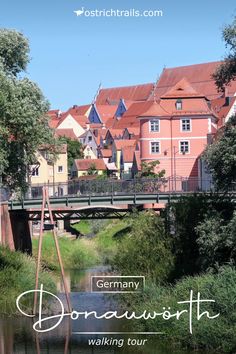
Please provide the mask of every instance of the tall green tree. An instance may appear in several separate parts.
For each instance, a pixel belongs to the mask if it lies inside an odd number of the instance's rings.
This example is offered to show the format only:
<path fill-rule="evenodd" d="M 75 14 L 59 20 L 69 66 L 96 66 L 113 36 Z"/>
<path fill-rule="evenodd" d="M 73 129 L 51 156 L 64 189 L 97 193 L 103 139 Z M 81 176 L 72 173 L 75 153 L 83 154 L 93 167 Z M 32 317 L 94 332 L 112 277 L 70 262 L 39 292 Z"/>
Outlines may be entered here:
<path fill-rule="evenodd" d="M 213 177 L 216 187 L 221 190 L 228 190 L 231 186 L 233 182 L 236 182 L 236 114 L 229 119 L 229 120 L 214 142 L 214 143 L 208 146 L 204 154 L 204 158 L 211 173 Z"/>
<path fill-rule="evenodd" d="M 229 51 L 226 56 L 225 55 L 224 62 L 217 69 L 213 76 L 216 82 L 217 87 L 221 90 L 223 90 L 224 86 L 228 84 L 233 80 L 236 79 L 236 17 L 235 17 L 233 22 L 229 25 L 224 28 L 223 33 L 223 38 L 225 42 L 226 47 Z"/>
<path fill-rule="evenodd" d="M 70 170 L 72 166 L 75 159 L 81 159 L 84 157 L 83 154 L 83 146 L 81 142 L 77 140 L 74 140 L 64 136 L 59 139 L 62 143 L 66 143 L 67 144 L 68 162 L 68 170 Z"/>
<path fill-rule="evenodd" d="M 29 62 L 29 44 L 27 39 L 20 33 L 14 30 L 0 29 L 0 172 L 2 176 L 3 182 L 13 190 L 19 189 L 24 190 L 27 184 L 27 176 L 29 172 L 30 166 L 35 160 L 35 153 L 38 147 L 43 144 L 52 142 L 53 136 L 52 132 L 48 125 L 48 121 L 47 112 L 49 108 L 49 104 L 43 95 L 37 84 L 29 80 L 26 76 L 22 78 Z"/>

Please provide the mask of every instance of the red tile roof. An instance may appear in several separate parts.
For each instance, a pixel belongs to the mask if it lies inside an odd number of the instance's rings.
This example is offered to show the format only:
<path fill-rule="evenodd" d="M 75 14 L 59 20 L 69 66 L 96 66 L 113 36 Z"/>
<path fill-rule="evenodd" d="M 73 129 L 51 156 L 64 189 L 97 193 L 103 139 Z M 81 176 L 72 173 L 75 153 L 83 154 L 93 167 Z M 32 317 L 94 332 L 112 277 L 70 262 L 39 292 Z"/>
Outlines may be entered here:
<path fill-rule="evenodd" d="M 135 101 L 143 101 L 147 100 L 151 93 L 154 85 L 151 83 L 147 84 L 137 85 L 132 86 L 120 87 L 104 89 L 101 89 L 96 100 L 97 105 L 98 104 L 118 104 L 120 99 Z"/>
<path fill-rule="evenodd" d="M 121 138 L 123 135 L 124 130 L 122 129 L 117 129 L 109 128 L 107 131 L 108 134 L 108 130 L 109 131 L 111 135 L 114 139 L 117 138 Z"/>
<path fill-rule="evenodd" d="M 122 148 L 122 151 L 123 161 L 127 163 L 132 162 L 133 162 L 133 159 L 135 150 L 135 146 L 126 146 Z"/>
<path fill-rule="evenodd" d="M 209 107 L 205 98 L 187 98 L 182 100 L 182 109 L 177 111 L 176 106 L 176 99 L 162 99 L 158 102 L 152 102 L 152 106 L 150 106 L 148 110 L 139 115 L 140 118 L 149 117 L 163 117 L 193 115 L 212 115 L 217 117 L 216 113 L 212 110 Z"/>
<path fill-rule="evenodd" d="M 55 134 L 56 137 L 64 137 L 69 138 L 73 140 L 77 140 L 77 138 L 73 130 L 74 129 L 56 129 Z"/>
<path fill-rule="evenodd" d="M 209 63 L 205 63 L 193 65 L 170 68 L 164 69 L 158 82 L 156 87 L 155 94 L 155 98 L 160 97 L 166 93 L 169 89 L 178 83 L 181 79 L 186 78 L 191 84 L 196 91 L 204 95 L 210 99 L 216 98 L 220 96 L 212 76 L 216 69 L 222 62 L 211 62 Z M 228 89 L 229 95 L 233 96 L 236 91 L 236 80 L 229 85 Z M 153 96 L 149 98 L 152 100 Z"/>
<path fill-rule="evenodd" d="M 106 166 L 103 160 L 101 159 L 76 159 L 75 162 L 76 167 L 78 171 L 87 171 L 91 166 L 95 165 L 97 171 L 98 170 L 106 170 Z"/>
<path fill-rule="evenodd" d="M 230 104 L 226 103 L 226 99 L 225 97 L 221 97 L 221 98 L 211 101 L 212 108 L 213 108 L 218 115 L 219 119 L 218 124 L 218 128 L 222 127 L 225 123 L 225 119 L 229 113 L 232 107 L 235 103 L 236 101 L 236 97 L 234 97 L 228 98 Z"/>
<path fill-rule="evenodd" d="M 81 115 L 72 114 L 72 113 L 68 111 L 66 112 L 61 114 L 57 127 L 59 127 L 64 120 L 70 115 L 74 118 L 74 119 L 81 127 L 86 128 L 86 125 L 89 123 L 88 120 L 87 116 Z"/>
<path fill-rule="evenodd" d="M 137 141 L 133 139 L 131 140 L 126 139 L 124 140 L 114 140 L 114 143 L 117 150 L 121 150 L 123 148 L 132 146 L 136 146 L 137 142 Z"/>
<path fill-rule="evenodd" d="M 117 109 L 117 105 L 100 105 L 96 104 L 96 108 L 103 123 L 106 124 L 109 119 L 114 117 L 115 114 Z"/>
<path fill-rule="evenodd" d="M 91 104 L 87 105 L 76 106 L 76 105 L 70 108 L 69 108 L 68 112 L 72 114 L 73 115 L 84 116 L 91 107 Z"/>
<path fill-rule="evenodd" d="M 115 120 L 115 122 L 113 126 L 113 128 L 118 129 L 123 129 L 129 127 L 130 129 L 134 127 L 134 128 L 138 128 L 139 127 L 139 123 L 137 119 L 137 116 L 144 112 L 152 105 L 152 101 L 148 101 L 144 102 L 139 102 L 133 103 L 130 107 L 123 115 L 119 120 Z"/>
<path fill-rule="evenodd" d="M 198 93 L 191 85 L 187 80 L 186 78 L 183 78 L 175 85 L 162 96 L 161 98 L 180 98 L 199 97 L 204 97 L 204 95 Z"/>
<path fill-rule="evenodd" d="M 108 149 L 101 149 L 100 152 L 103 158 L 108 158 L 112 156 L 112 150 Z"/>

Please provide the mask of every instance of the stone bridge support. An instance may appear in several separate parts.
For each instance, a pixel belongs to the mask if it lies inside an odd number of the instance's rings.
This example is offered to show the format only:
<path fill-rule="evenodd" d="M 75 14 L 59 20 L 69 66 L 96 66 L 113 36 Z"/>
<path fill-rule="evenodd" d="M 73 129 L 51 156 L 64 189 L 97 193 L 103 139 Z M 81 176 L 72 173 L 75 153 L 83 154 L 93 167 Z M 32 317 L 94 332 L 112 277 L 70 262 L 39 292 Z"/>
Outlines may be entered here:
<path fill-rule="evenodd" d="M 0 245 L 6 246 L 13 250 L 15 249 L 14 241 L 11 223 L 10 216 L 8 209 L 8 205 L 7 203 L 5 204 L 1 204 L 0 207 Z"/>
<path fill-rule="evenodd" d="M 32 245 L 31 241 L 29 225 L 27 212 L 24 210 L 8 211 L 8 204 L 2 204 L 0 210 L 1 208 L 0 239 L 0 244 L 8 247 L 12 250 L 19 250 L 31 254 L 32 252 Z"/>

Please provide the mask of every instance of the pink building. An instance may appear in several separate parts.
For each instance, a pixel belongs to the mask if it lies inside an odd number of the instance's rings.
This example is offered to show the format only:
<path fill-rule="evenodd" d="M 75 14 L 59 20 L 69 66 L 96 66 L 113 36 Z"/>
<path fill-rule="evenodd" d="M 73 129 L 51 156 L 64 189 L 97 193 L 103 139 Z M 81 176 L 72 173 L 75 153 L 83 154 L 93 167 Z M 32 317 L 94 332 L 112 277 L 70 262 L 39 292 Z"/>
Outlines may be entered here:
<path fill-rule="evenodd" d="M 209 100 L 202 94 L 195 91 L 188 81 L 185 78 L 180 81 L 160 98 L 157 102 L 153 101 L 153 103 L 147 110 L 138 117 L 140 121 L 140 155 L 141 161 L 152 161 L 159 160 L 160 164 L 159 169 L 166 169 L 166 177 L 198 177 L 198 160 L 205 148 L 208 142 L 208 137 L 216 132 L 218 119 L 216 114 L 211 108 Z"/>

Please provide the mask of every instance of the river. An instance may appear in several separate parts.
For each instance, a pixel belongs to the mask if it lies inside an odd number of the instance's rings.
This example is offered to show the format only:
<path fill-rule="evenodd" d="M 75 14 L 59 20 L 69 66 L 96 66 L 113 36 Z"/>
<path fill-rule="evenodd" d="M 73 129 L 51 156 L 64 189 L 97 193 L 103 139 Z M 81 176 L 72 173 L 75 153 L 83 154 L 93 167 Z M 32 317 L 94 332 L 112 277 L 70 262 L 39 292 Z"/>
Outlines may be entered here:
<path fill-rule="evenodd" d="M 74 354 L 78 353 L 85 354 L 121 353 L 160 354 L 195 354 L 195 351 L 175 350 L 169 347 L 163 341 L 160 335 L 144 335 L 114 334 L 110 335 L 100 334 L 74 334 L 74 332 L 122 332 L 127 331 L 127 321 L 121 320 L 100 320 L 92 318 L 73 321 L 65 320 L 55 329 L 49 332 L 42 334 L 37 334 L 32 328 L 33 323 L 31 319 L 23 317 L 9 318 L 0 318 L 0 354 Z M 79 311 L 86 311 L 95 310 L 99 313 L 103 313 L 110 310 L 117 310 L 119 305 L 115 299 L 117 295 L 94 293 L 90 293 L 90 280 L 92 275 L 109 275 L 109 268 L 101 266 L 81 271 L 75 271 L 67 272 L 66 276 L 67 282 L 71 292 L 71 301 L 73 309 Z M 88 344 L 89 339 L 95 339 L 97 338 L 106 338 L 108 342 L 114 340 L 113 345 L 103 345 L 99 346 Z M 128 338 L 141 340 L 148 339 L 144 345 L 127 345 Z M 59 297 L 63 287 L 59 281 L 58 286 Z M 200 352 L 203 354 L 210 354 L 210 352 Z"/>

